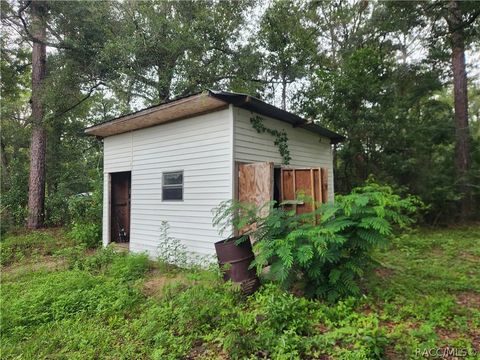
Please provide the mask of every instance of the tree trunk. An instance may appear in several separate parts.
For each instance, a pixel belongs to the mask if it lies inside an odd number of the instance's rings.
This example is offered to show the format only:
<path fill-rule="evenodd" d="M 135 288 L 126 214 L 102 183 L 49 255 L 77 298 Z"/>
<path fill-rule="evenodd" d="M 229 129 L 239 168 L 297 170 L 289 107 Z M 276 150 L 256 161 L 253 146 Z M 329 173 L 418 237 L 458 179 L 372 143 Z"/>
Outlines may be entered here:
<path fill-rule="evenodd" d="M 2 189 L 4 185 L 6 188 L 9 186 L 5 186 L 9 184 L 8 167 L 8 159 L 6 153 L 6 147 L 3 141 L 0 139 L 1 162 L 2 168 L 1 172 L 2 182 Z"/>
<path fill-rule="evenodd" d="M 282 77 L 282 109 L 285 110 L 286 110 L 286 92 L 287 84 L 286 77 L 284 74 Z"/>
<path fill-rule="evenodd" d="M 158 83 L 157 87 L 158 99 L 159 103 L 162 103 L 168 101 L 170 94 L 170 89 L 174 71 L 174 65 L 166 63 L 157 65 L 157 71 Z"/>
<path fill-rule="evenodd" d="M 33 0 L 31 6 L 32 36 L 39 41 L 33 41 L 32 60 L 32 95 L 31 99 L 32 117 L 32 129 L 30 155 L 30 165 L 29 188 L 27 227 L 31 229 L 39 228 L 43 226 L 44 216 L 45 190 L 45 164 L 46 142 L 46 131 L 43 120 L 44 112 L 42 101 L 42 95 L 43 83 L 46 71 L 46 47 L 43 42 L 46 38 L 45 9 L 45 4 L 37 0 Z"/>
<path fill-rule="evenodd" d="M 467 79 L 465 63 L 465 43 L 463 28 L 461 11 L 457 0 L 451 0 L 449 4 L 449 17 L 447 21 L 449 25 L 452 49 L 452 63 L 454 94 L 455 124 L 455 166 L 458 189 L 463 198 L 460 201 L 460 216 L 464 220 L 469 216 L 471 209 L 471 193 L 468 182 L 468 176 L 470 165 L 469 155 L 470 155 L 468 112 Z"/>

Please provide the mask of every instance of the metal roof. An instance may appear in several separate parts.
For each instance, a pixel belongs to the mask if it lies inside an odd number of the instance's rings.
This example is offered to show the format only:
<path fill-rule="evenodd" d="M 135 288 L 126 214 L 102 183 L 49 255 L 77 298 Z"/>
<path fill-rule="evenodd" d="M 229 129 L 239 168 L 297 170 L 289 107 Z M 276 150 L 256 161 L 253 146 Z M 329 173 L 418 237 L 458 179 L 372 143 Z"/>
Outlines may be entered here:
<path fill-rule="evenodd" d="M 345 137 L 299 116 L 276 107 L 252 96 L 246 94 L 213 90 L 206 90 L 206 91 L 185 96 L 178 98 L 125 115 L 91 126 L 85 129 L 86 134 L 103 137 L 156 125 L 176 120 L 187 118 L 203 112 L 218 110 L 229 104 L 266 116 L 291 124 L 294 127 L 298 127 L 313 132 L 330 139 L 332 143 L 337 143 L 345 139 Z M 163 113 L 164 116 L 159 116 Z"/>
<path fill-rule="evenodd" d="M 333 144 L 344 140 L 346 138 L 339 134 L 325 128 L 311 121 L 309 121 L 299 116 L 274 106 L 252 96 L 246 94 L 229 92 L 212 90 L 208 90 L 212 95 L 231 104 L 238 107 L 258 113 L 262 115 L 277 119 L 288 123 L 295 127 L 299 127 L 331 139 Z"/>

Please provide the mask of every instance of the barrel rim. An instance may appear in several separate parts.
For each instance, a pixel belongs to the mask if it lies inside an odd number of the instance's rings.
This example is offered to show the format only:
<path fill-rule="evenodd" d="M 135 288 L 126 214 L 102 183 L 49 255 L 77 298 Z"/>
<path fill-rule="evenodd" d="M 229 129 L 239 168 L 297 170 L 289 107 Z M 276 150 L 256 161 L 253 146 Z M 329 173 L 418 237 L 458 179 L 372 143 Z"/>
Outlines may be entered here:
<path fill-rule="evenodd" d="M 237 242 L 235 241 L 241 238 L 244 237 L 246 238 L 245 241 L 250 240 L 249 237 L 249 235 L 238 235 L 240 236 L 236 236 L 221 240 L 214 243 L 215 246 L 224 244 L 228 244 L 232 242 Z"/>

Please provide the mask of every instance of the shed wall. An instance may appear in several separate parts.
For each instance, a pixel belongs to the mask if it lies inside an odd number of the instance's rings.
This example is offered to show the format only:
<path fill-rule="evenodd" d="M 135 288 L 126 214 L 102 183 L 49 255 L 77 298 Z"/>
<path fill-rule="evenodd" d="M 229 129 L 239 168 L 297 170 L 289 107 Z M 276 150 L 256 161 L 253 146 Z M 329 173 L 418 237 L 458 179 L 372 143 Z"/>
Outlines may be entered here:
<path fill-rule="evenodd" d="M 223 110 L 202 115 L 187 119 L 104 138 L 104 212 L 103 243 L 109 244 L 109 172 L 131 171 L 131 221 L 130 250 L 134 252 L 146 251 L 153 257 L 158 255 L 159 233 L 162 221 L 167 221 L 170 227 L 169 236 L 179 239 L 186 245 L 188 250 L 201 254 L 214 254 L 213 243 L 222 239 L 212 224 L 212 209 L 222 201 L 231 199 L 233 191 L 232 182 L 233 156 L 233 128 L 232 107 Z M 184 190 L 183 201 L 161 201 L 162 172 L 184 170 Z"/>
<path fill-rule="evenodd" d="M 288 124 L 265 116 L 261 116 L 264 120 L 264 126 L 280 130 L 285 129 L 288 137 L 288 143 L 291 159 L 289 166 L 294 167 L 323 167 L 328 169 L 328 176 L 329 200 L 333 202 L 333 160 L 330 139 L 321 136 L 301 128 L 295 128 Z M 249 119 L 256 114 L 243 109 L 238 108 L 234 108 L 234 160 L 240 162 L 259 162 L 272 161 L 277 165 L 281 165 L 283 160 L 279 153 L 278 149 L 273 143 L 273 137 L 267 133 L 259 134 L 252 126 Z"/>
<path fill-rule="evenodd" d="M 146 251 L 153 257 L 157 256 L 161 223 L 166 220 L 170 227 L 169 236 L 179 239 L 186 245 L 188 250 L 200 254 L 214 254 L 213 243 L 222 239 L 212 224 L 212 209 L 222 201 L 231 199 L 234 192 L 235 178 L 234 174 L 235 162 L 260 162 L 273 161 L 277 166 L 283 162 L 270 134 L 258 134 L 250 123 L 251 112 L 231 106 L 229 108 L 183 120 L 104 138 L 104 175 L 103 242 L 106 246 L 110 240 L 110 216 L 109 212 L 110 198 L 110 172 L 131 171 L 131 221 L 130 250 L 134 252 Z M 329 172 L 329 197 L 333 201 L 333 185 L 332 156 L 330 140 L 300 128 L 294 128 L 290 125 L 264 116 L 266 127 L 287 130 L 292 167 L 326 167 Z M 162 172 L 184 170 L 184 201 L 161 201 Z"/>

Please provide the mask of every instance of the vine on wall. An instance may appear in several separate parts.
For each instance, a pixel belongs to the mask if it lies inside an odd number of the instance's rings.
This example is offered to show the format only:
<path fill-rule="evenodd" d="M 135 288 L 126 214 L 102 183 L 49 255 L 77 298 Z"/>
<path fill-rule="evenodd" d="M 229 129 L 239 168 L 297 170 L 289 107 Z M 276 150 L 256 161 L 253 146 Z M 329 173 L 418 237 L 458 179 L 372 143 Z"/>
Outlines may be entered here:
<path fill-rule="evenodd" d="M 282 156 L 283 162 L 284 165 L 288 165 L 291 159 L 290 152 L 288 146 L 288 139 L 286 131 L 283 129 L 280 131 L 276 129 L 272 129 L 265 126 L 264 123 L 263 118 L 257 115 L 250 118 L 250 123 L 251 121 L 252 126 L 259 134 L 263 133 L 267 133 L 274 137 L 274 143 L 277 147 L 281 156 Z"/>

